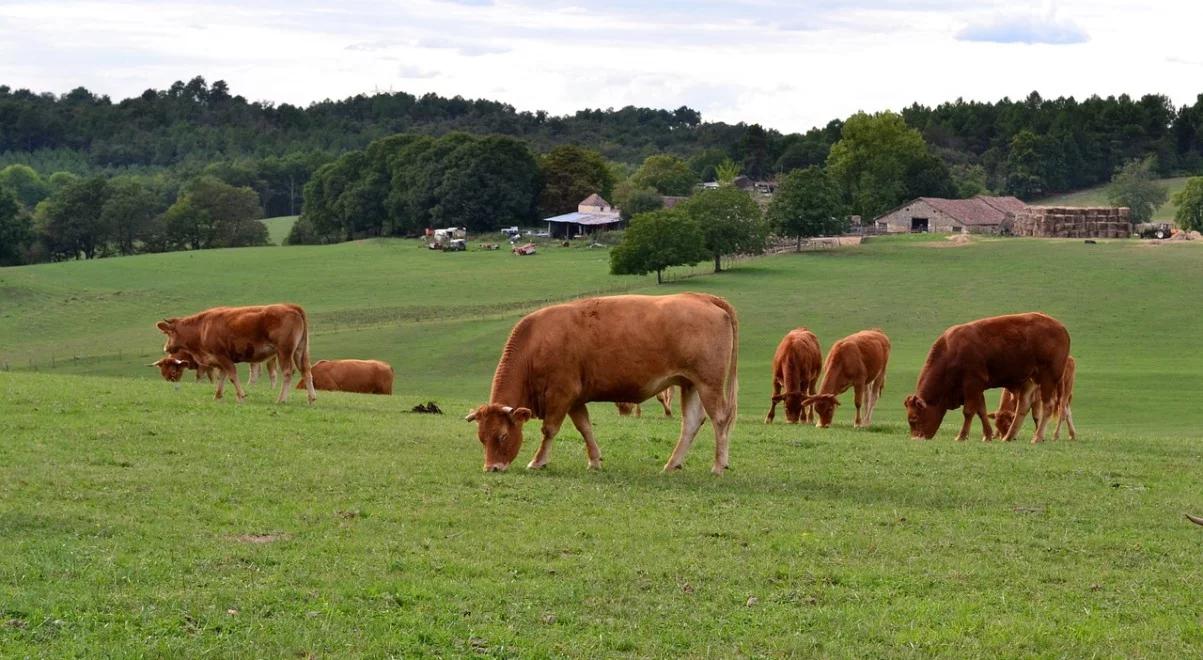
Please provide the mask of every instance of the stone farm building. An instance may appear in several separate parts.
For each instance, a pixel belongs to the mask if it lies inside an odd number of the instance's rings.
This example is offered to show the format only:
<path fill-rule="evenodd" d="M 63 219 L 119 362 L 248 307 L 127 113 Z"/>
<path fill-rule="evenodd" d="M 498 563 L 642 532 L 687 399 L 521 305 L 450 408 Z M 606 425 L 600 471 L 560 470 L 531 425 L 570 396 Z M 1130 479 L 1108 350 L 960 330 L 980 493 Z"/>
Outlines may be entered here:
<path fill-rule="evenodd" d="M 611 205 L 598 194 L 594 193 L 578 204 L 578 211 L 543 219 L 548 223 L 548 231 L 551 236 L 559 238 L 571 238 L 575 236 L 591 233 L 598 230 L 615 229 L 620 228 L 623 222 L 619 210 Z"/>
<path fill-rule="evenodd" d="M 921 197 L 904 204 L 876 218 L 873 223 L 877 229 L 889 233 L 928 232 L 957 233 L 998 233 L 1005 223 L 1028 208 L 1020 199 L 1010 196 L 978 196 L 970 199 L 950 199 L 930 197 Z"/>

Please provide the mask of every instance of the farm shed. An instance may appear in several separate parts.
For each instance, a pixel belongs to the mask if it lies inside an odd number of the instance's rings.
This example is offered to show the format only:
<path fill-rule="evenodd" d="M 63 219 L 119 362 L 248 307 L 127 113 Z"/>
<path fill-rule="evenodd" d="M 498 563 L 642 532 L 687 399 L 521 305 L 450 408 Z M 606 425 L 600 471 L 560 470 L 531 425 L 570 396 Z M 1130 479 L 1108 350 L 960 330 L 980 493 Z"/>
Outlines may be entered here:
<path fill-rule="evenodd" d="M 1129 238 L 1132 234 L 1132 224 L 1129 208 L 1089 207 L 1052 207 L 1032 206 L 1019 213 L 1005 225 L 1005 229 L 1013 235 L 1020 236 L 1074 238 Z"/>
<path fill-rule="evenodd" d="M 1016 197 L 978 196 L 970 199 L 950 199 L 930 197 L 920 197 L 875 218 L 874 225 L 878 230 L 890 233 L 924 232 L 943 233 L 961 232 L 974 233 L 998 233 L 1005 222 L 1028 207 Z"/>
<path fill-rule="evenodd" d="M 578 204 L 578 211 L 543 219 L 548 223 L 548 231 L 551 236 L 559 238 L 568 238 L 593 232 L 599 229 L 615 229 L 621 227 L 623 222 L 619 210 L 615 208 L 595 192 Z"/>

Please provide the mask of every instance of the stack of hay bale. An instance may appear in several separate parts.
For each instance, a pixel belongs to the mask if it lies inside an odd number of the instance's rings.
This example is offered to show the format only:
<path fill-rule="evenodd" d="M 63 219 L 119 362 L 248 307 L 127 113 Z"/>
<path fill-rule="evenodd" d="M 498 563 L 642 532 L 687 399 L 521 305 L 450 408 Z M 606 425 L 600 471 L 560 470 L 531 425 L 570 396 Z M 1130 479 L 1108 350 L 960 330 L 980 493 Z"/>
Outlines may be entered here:
<path fill-rule="evenodd" d="M 1132 227 L 1130 209 L 1126 207 L 1115 208 L 1105 207 L 1053 207 L 1029 206 L 1023 211 L 1017 213 L 1011 226 L 1012 233 L 1017 236 L 1069 238 L 1129 238 L 1132 234 Z"/>

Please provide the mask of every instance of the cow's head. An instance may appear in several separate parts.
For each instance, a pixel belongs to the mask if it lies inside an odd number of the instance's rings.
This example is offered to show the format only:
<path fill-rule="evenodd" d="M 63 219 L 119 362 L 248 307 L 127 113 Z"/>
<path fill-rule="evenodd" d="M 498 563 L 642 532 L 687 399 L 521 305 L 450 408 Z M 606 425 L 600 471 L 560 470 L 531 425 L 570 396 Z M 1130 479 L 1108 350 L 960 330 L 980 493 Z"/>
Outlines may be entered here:
<path fill-rule="evenodd" d="M 801 392 L 785 392 L 772 397 L 772 402 L 784 402 L 785 411 L 787 422 L 792 423 L 796 423 L 801 419 L 805 403 L 805 395 Z"/>
<path fill-rule="evenodd" d="M 808 397 L 802 402 L 805 405 L 811 405 L 816 415 L 816 426 L 820 428 L 827 428 L 831 425 L 836 407 L 840 404 L 835 394 L 821 394 Z"/>
<path fill-rule="evenodd" d="M 988 416 L 993 421 L 996 431 L 996 435 L 1001 436 L 1005 436 L 1015 418 L 1015 410 L 1007 408 L 993 413 L 989 413 Z"/>
<path fill-rule="evenodd" d="M 943 406 L 930 404 L 917 395 L 911 394 L 903 401 L 907 411 L 907 418 L 911 433 L 911 437 L 917 439 L 929 439 L 934 437 L 947 411 Z"/>
<path fill-rule="evenodd" d="M 525 408 L 516 408 L 495 404 L 482 405 L 467 415 L 464 420 L 477 423 L 478 438 L 484 449 L 484 470 L 489 472 L 506 470 L 518 454 L 523 442 L 522 429 L 524 423 L 532 417 L 532 410 Z"/>
<path fill-rule="evenodd" d="M 178 334 L 175 327 L 178 318 L 171 318 L 159 321 L 156 326 L 160 331 L 166 335 L 164 347 L 164 352 L 170 354 L 179 351 L 182 347 L 178 342 Z"/>
<path fill-rule="evenodd" d="M 167 356 L 147 366 L 158 367 L 163 378 L 170 382 L 179 382 L 185 370 L 189 368 L 189 363 L 185 360 L 180 359 L 174 356 Z"/>

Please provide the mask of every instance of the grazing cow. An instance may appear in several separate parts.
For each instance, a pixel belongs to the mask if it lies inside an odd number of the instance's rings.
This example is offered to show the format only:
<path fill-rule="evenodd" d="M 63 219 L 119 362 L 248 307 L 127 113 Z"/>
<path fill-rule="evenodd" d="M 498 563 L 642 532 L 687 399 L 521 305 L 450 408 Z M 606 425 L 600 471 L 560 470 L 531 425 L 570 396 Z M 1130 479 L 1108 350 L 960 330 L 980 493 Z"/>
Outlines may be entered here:
<path fill-rule="evenodd" d="M 772 364 L 772 390 L 771 405 L 764 422 L 772 423 L 778 403 L 784 401 L 787 422 L 793 424 L 800 420 L 806 423 L 811 422 L 811 407 L 804 400 L 815 392 L 822 362 L 822 351 L 817 337 L 808 328 L 796 328 L 785 335 L 777 347 Z"/>
<path fill-rule="evenodd" d="M 818 394 L 807 398 L 803 403 L 813 406 L 817 417 L 816 426 L 826 428 L 830 426 L 836 408 L 839 404 L 838 397 L 850 387 L 854 388 L 854 400 L 856 411 L 854 427 L 867 427 L 871 425 L 873 413 L 885 384 L 887 367 L 892 344 L 882 330 L 872 329 L 855 333 L 836 342 L 829 351 L 824 366 L 824 376 Z"/>
<path fill-rule="evenodd" d="M 930 438 L 935 435 L 947 411 L 963 405 L 964 423 L 956 438 L 959 442 L 966 438 L 974 416 L 980 417 L 983 428 L 983 439 L 989 441 L 993 437 L 987 414 L 983 390 L 1000 387 L 1022 392 L 1016 421 L 1009 427 L 1003 439 L 1013 439 L 1034 398 L 1038 396 L 1043 409 L 1050 410 L 1069 353 L 1070 338 L 1064 324 L 1039 312 L 987 318 L 950 327 L 933 344 L 919 377 L 916 392 L 904 400 L 912 438 Z M 1033 442 L 1041 441 L 1048 415 L 1038 422 Z"/>
<path fill-rule="evenodd" d="M 147 366 L 159 367 L 163 379 L 178 384 L 182 377 L 184 371 L 190 369 L 195 370 L 195 379 L 199 382 L 203 376 L 208 378 L 209 382 L 213 382 L 214 367 L 199 364 L 188 351 L 178 351 Z M 271 384 L 274 388 L 277 378 L 277 371 L 278 359 L 273 356 L 264 362 L 267 366 Z M 260 375 L 262 366 L 260 363 L 250 363 L 248 384 L 254 384 Z"/>
<path fill-rule="evenodd" d="M 477 435 L 484 448 L 485 471 L 504 471 L 520 452 L 523 424 L 534 416 L 542 419 L 542 443 L 527 468 L 540 469 L 548 463 L 552 442 L 565 418 L 569 417 L 585 439 L 589 468 L 599 469 L 601 460 L 585 404 L 595 401 L 623 402 L 642 401 L 673 385 L 681 386 L 682 422 L 680 437 L 664 470 L 678 469 L 707 415 L 715 426 L 715 456 L 712 471 L 719 475 L 728 465 L 728 437 L 736 417 L 738 326 L 735 310 L 722 298 L 704 294 L 685 293 L 665 296 L 627 295 L 586 299 L 550 306 L 527 315 L 514 326 L 495 372 L 489 403 L 471 412 L 465 419 L 477 422 Z"/>
<path fill-rule="evenodd" d="M 662 406 L 665 416 L 671 419 L 672 415 L 671 405 L 673 397 L 673 389 L 670 387 L 656 394 L 655 398 Z M 636 418 L 641 417 L 641 403 L 617 402 L 616 406 L 620 416 L 629 416 L 633 414 Z"/>
<path fill-rule="evenodd" d="M 163 319 L 155 326 L 166 335 L 164 350 L 168 355 L 187 350 L 199 364 L 214 367 L 218 370 L 215 398 L 221 399 L 226 378 L 233 380 L 239 402 L 246 397 L 234 365 L 239 362 L 259 363 L 277 355 L 283 371 L 283 382 L 277 402 L 284 402 L 291 387 L 294 368 L 299 369 L 307 390 L 310 404 L 316 399 L 310 368 L 307 318 L 302 308 L 291 303 L 248 307 L 216 307 L 187 317 Z"/>
<path fill-rule="evenodd" d="M 394 376 L 394 370 L 388 363 L 376 360 L 364 360 L 346 359 L 344 360 L 320 360 L 312 364 L 313 383 L 316 390 L 392 395 Z M 301 389 L 306 385 L 302 382 L 297 384 L 297 389 Z"/>
<path fill-rule="evenodd" d="M 1059 439 L 1060 429 L 1063 423 L 1067 424 L 1070 440 L 1076 440 L 1076 429 L 1073 422 L 1071 408 L 1074 384 L 1076 377 L 1076 360 L 1070 355 L 1066 360 L 1064 371 L 1055 393 L 1052 410 L 1048 413 L 1057 416 L 1058 422 L 1054 430 L 1054 439 Z M 1019 396 L 1013 390 L 1003 390 L 998 410 L 988 416 L 995 421 L 996 434 L 1003 436 L 1015 419 L 1015 412 L 1019 404 Z M 1044 414 L 1043 410 L 1038 411 L 1039 406 L 1032 405 L 1033 419 L 1038 425 L 1040 415 Z"/>

